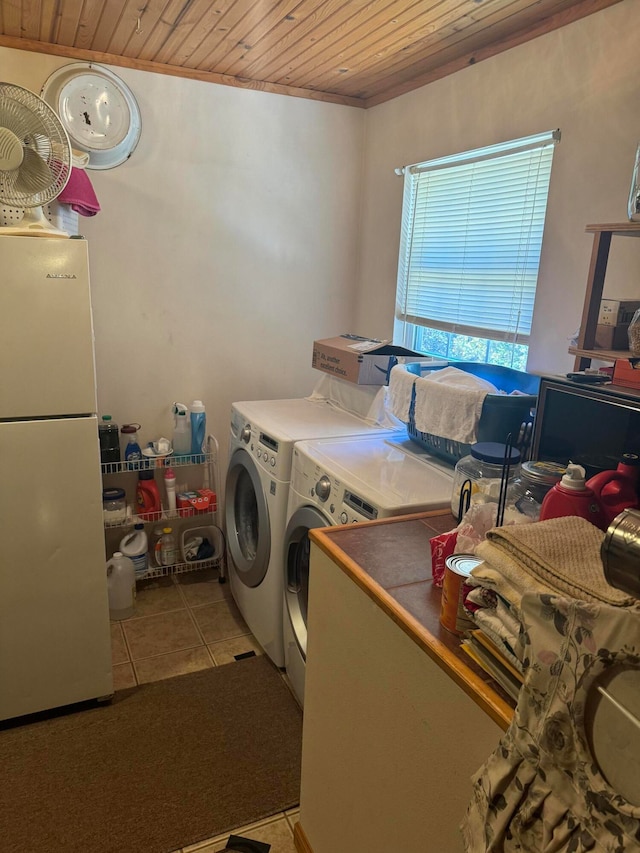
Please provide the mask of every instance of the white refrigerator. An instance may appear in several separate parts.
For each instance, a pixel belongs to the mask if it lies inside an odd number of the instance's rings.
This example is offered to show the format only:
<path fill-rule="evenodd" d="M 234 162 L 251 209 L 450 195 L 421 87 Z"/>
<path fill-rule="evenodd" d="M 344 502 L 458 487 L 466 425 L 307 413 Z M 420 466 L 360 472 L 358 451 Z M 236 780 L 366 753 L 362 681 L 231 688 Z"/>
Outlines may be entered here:
<path fill-rule="evenodd" d="M 81 701 L 109 696 L 113 692 L 97 415 L 93 330 L 86 240 L 9 236 L 0 234 L 0 721 Z"/>

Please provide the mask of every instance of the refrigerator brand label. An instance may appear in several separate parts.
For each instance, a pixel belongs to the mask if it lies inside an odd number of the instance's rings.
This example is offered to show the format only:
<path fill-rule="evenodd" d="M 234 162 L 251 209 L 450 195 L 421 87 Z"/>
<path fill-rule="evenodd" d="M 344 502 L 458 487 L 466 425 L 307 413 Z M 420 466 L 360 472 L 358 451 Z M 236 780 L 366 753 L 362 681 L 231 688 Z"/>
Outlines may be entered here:
<path fill-rule="evenodd" d="M 48 273 L 46 278 L 51 279 L 75 279 L 78 277 L 74 274 L 60 273 L 54 274 L 56 273 Z"/>

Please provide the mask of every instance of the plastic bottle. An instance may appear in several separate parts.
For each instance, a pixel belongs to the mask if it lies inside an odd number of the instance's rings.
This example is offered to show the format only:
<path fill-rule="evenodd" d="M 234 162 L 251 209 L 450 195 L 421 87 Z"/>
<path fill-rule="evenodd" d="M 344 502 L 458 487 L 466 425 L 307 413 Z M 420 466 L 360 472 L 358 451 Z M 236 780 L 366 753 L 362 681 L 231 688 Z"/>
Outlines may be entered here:
<path fill-rule="evenodd" d="M 133 531 L 123 537 L 120 543 L 120 551 L 127 557 L 131 559 L 134 565 L 135 575 L 137 579 L 144 577 L 148 570 L 148 540 L 143 523 L 135 523 Z"/>
<path fill-rule="evenodd" d="M 153 470 L 143 470 L 139 472 L 136 492 L 137 512 L 141 519 L 149 520 L 153 518 L 154 513 L 160 513 L 162 509 L 159 490 L 156 483 Z"/>
<path fill-rule="evenodd" d="M 163 532 L 163 527 L 157 527 L 153 530 L 149 550 L 149 562 L 152 567 L 162 567 L 161 556 L 161 543 Z"/>
<path fill-rule="evenodd" d="M 111 415 L 103 415 L 98 426 L 101 464 L 120 463 L 120 456 L 119 429 L 117 424 L 112 421 Z"/>
<path fill-rule="evenodd" d="M 129 463 L 128 468 L 132 470 L 136 470 L 140 467 L 140 463 L 143 457 L 140 446 L 137 440 L 137 433 L 140 428 L 140 424 L 124 424 L 120 431 L 127 439 L 127 443 L 124 452 L 124 460 Z"/>
<path fill-rule="evenodd" d="M 183 404 L 174 402 L 173 406 L 174 420 L 173 447 L 174 455 L 179 456 L 189 455 L 191 452 L 191 434 L 190 421 L 188 417 L 188 408 Z"/>
<path fill-rule="evenodd" d="M 120 551 L 116 551 L 106 565 L 107 573 L 107 582 L 110 619 L 116 621 L 124 620 L 133 616 L 136 594 L 135 569 L 131 559 L 123 555 Z"/>
<path fill-rule="evenodd" d="M 570 462 L 567 466 L 567 472 L 562 478 L 545 496 L 542 502 L 540 514 L 540 521 L 563 516 L 579 516 L 586 519 L 599 528 L 605 530 L 607 526 L 606 518 L 599 501 L 592 489 L 587 487 L 585 483 L 585 469 L 581 466 Z"/>
<path fill-rule="evenodd" d="M 172 468 L 166 467 L 164 472 L 164 482 L 167 499 L 166 509 L 170 515 L 175 515 L 176 509 L 176 480 L 175 473 Z"/>
<path fill-rule="evenodd" d="M 204 453 L 205 438 L 206 432 L 206 416 L 204 404 L 201 400 L 194 400 L 191 405 L 191 412 L 190 416 L 191 426 L 191 451 L 192 455 L 200 455 Z"/>
<path fill-rule="evenodd" d="M 176 562 L 175 555 L 176 551 L 175 538 L 171 527 L 164 527 L 160 547 L 160 556 L 162 566 L 171 566 Z"/>
<path fill-rule="evenodd" d="M 615 470 L 601 472 L 592 477 L 586 482 L 586 486 L 592 490 L 600 502 L 608 524 L 626 508 L 634 508 L 638 506 L 638 486 L 640 478 L 640 456 L 632 453 L 625 453 Z"/>

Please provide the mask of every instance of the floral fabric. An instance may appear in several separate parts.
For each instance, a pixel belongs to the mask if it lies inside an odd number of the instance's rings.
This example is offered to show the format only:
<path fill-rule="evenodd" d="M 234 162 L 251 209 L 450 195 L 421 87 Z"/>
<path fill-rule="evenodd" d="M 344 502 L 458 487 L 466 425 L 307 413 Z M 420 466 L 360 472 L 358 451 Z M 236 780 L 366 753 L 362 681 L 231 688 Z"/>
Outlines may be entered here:
<path fill-rule="evenodd" d="M 546 594 L 528 593 L 522 598 L 522 629 L 518 656 L 524 663 L 525 677 L 512 723 L 489 759 L 473 778 L 473 797 L 461 826 L 466 853 L 606 853 L 640 853 L 640 806 L 633 805 L 612 789 L 600 773 L 589 751 L 584 724 L 585 701 L 595 680 L 618 665 L 640 667 L 640 610 Z"/>

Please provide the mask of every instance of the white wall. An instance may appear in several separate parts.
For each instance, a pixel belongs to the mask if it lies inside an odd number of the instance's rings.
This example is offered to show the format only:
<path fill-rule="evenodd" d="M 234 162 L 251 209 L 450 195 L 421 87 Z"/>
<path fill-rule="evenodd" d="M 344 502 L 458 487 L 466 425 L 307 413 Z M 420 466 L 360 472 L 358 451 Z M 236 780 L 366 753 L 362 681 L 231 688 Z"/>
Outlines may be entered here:
<path fill-rule="evenodd" d="M 125 164 L 110 170 L 88 172 L 103 210 L 95 218 L 81 218 L 81 231 L 89 240 L 96 348 L 99 412 L 111 414 L 117 422 L 140 421 L 144 441 L 172 432 L 171 401 L 205 400 L 209 429 L 219 437 L 222 460 L 226 459 L 230 404 L 236 400 L 302 396 L 310 393 L 320 375 L 310 367 L 313 340 L 351 330 L 355 306 L 355 287 L 364 113 L 357 109 L 114 67 L 113 71 L 130 86 L 140 106 L 143 132 L 137 149 Z M 0 48 L 0 78 L 39 92 L 48 75 L 68 61 L 54 57 Z"/>
<path fill-rule="evenodd" d="M 205 400 L 210 429 L 218 436 L 225 459 L 230 404 L 233 400 L 298 396 L 309 393 L 319 375 L 310 368 L 312 340 L 348 330 L 377 337 L 391 337 L 403 182 L 392 171 L 397 166 L 559 126 L 563 138 L 555 154 L 529 365 L 532 370 L 562 371 L 572 366 L 566 342 L 579 323 L 592 239 L 584 230 L 586 223 L 624 220 L 636 145 L 640 138 L 640 82 L 635 61 L 640 0 L 624 0 L 618 5 L 368 111 L 120 68 L 112 69 L 131 87 L 140 105 L 143 129 L 140 143 L 129 161 L 113 170 L 89 172 L 103 209 L 96 218 L 80 220 L 90 245 L 100 413 L 111 413 L 117 422 L 140 421 L 144 440 L 171 433 L 170 401 Z M 0 78 L 39 92 L 48 75 L 67 60 L 0 47 Z M 608 296 L 635 297 L 640 276 L 640 247 L 637 241 L 615 237 L 606 287 Z M 360 192 L 364 151 L 365 192 Z"/>
<path fill-rule="evenodd" d="M 640 77 L 635 59 L 640 28 L 640 0 L 626 1 L 367 111 L 365 139 L 365 184 L 356 332 L 384 338 L 392 336 L 403 183 L 394 173 L 395 167 L 560 127 L 562 140 L 555 150 L 528 368 L 533 371 L 563 372 L 573 366 L 573 357 L 567 354 L 567 340 L 579 325 L 593 237 L 584 232 L 586 224 L 627 221 L 627 203 L 636 148 L 640 138 Z M 611 298 L 640 296 L 640 240 L 614 237 L 604 293 Z"/>

